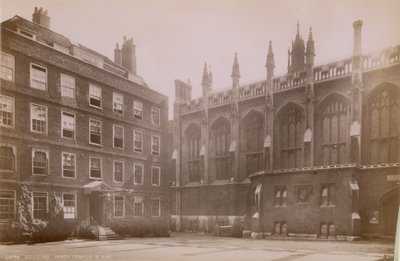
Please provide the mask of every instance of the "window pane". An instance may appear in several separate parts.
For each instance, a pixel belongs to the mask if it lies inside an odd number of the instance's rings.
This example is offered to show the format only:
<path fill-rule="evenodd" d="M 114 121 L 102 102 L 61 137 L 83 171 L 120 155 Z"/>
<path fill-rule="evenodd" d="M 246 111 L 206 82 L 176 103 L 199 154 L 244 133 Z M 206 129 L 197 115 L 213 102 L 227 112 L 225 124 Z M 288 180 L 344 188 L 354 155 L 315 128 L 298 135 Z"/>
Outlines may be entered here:
<path fill-rule="evenodd" d="M 12 127 L 13 125 L 14 105 L 14 99 L 11 97 L 3 95 L 0 95 L 0 125 Z"/>
<path fill-rule="evenodd" d="M 31 64 L 31 87 L 34 88 L 42 90 L 46 90 L 47 78 L 47 72 L 46 68 L 41 67 L 33 64 Z"/>
<path fill-rule="evenodd" d="M 32 131 L 42 133 L 46 133 L 47 113 L 47 107 L 43 106 L 35 105 L 36 104 L 31 104 L 31 125 Z"/>
<path fill-rule="evenodd" d="M 33 162 L 33 173 L 35 174 L 39 174 L 46 175 L 48 171 L 48 161 L 46 152 L 42 151 L 34 151 Z"/>
<path fill-rule="evenodd" d="M 0 218 L 1 220 L 8 219 L 14 219 L 15 217 L 15 193 L 14 191 L 10 191 L 0 190 Z"/>
<path fill-rule="evenodd" d="M 73 98 L 71 99 L 75 98 L 75 78 L 62 74 L 61 75 L 61 95 L 64 97 Z"/>
<path fill-rule="evenodd" d="M 1 64 L 1 69 L 0 76 L 1 78 L 9 81 L 13 81 L 14 75 L 14 57 L 3 52 L 1 52 L 1 60 L 0 58 Z"/>
<path fill-rule="evenodd" d="M 47 193 L 37 192 L 33 192 L 33 215 L 35 219 L 47 219 Z"/>
<path fill-rule="evenodd" d="M 75 177 L 75 155 L 73 154 L 67 153 L 63 153 L 63 176 L 66 177 Z"/>
<path fill-rule="evenodd" d="M 63 206 L 64 218 L 67 219 L 72 219 L 76 218 L 76 207 L 75 194 L 63 194 Z"/>

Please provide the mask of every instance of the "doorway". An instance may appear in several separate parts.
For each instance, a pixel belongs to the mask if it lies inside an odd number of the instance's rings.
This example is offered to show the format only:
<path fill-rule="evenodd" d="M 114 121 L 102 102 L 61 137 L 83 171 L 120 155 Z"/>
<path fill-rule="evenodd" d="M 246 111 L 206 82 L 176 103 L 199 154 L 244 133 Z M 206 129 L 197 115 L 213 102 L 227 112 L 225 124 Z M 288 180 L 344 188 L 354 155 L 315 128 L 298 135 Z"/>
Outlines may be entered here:
<path fill-rule="evenodd" d="M 395 188 L 388 191 L 381 197 L 380 202 L 381 223 L 382 225 L 382 233 L 385 235 L 394 236 L 396 231 L 396 226 L 398 213 L 399 209 L 400 199 L 400 188 Z"/>
<path fill-rule="evenodd" d="M 98 193 L 92 192 L 90 196 L 90 216 L 92 216 L 95 221 L 100 225 L 103 225 L 104 223 L 104 214 L 103 201 L 103 197 Z"/>

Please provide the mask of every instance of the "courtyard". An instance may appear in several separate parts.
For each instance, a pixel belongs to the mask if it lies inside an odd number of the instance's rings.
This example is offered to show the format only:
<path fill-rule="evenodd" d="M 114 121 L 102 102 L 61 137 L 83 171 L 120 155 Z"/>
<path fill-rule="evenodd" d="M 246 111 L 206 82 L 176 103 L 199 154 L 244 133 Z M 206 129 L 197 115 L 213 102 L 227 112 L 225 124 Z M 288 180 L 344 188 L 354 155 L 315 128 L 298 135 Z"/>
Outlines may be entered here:
<path fill-rule="evenodd" d="M 230 238 L 216 237 L 206 235 L 183 233 L 173 233 L 170 238 L 130 238 L 118 240 L 101 241 L 71 240 L 59 242 L 36 244 L 0 245 L 0 260 L 101 260 L 105 261 L 114 260 L 172 260 L 176 261 L 183 260 L 228 260 L 232 261 L 239 260 L 287 261 L 322 260 L 339 260 L 343 261 L 352 260 L 379 260 L 388 254 L 392 257 L 394 244 L 390 242 L 365 241 L 347 242 L 340 241 L 294 240 L 279 240 Z"/>

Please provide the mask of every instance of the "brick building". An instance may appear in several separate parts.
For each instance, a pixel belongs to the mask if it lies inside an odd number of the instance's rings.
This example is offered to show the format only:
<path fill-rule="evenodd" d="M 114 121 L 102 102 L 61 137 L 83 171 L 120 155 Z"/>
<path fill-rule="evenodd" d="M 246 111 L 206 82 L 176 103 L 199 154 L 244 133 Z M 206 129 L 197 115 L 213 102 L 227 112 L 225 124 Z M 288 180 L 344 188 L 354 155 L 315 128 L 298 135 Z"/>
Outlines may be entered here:
<path fill-rule="evenodd" d="M 91 217 L 99 224 L 106 226 L 110 221 L 133 217 L 137 220 L 144 219 L 165 222 L 169 211 L 166 207 L 168 186 L 163 174 L 165 167 L 165 137 L 167 128 L 168 106 L 167 97 L 149 88 L 136 71 L 135 46 L 132 39 L 124 39 L 121 49 L 117 44 L 114 61 L 84 46 L 74 43 L 62 35 L 50 30 L 50 19 L 45 10 L 35 8 L 32 22 L 17 16 L 1 23 L 1 45 L 0 168 L 1 181 L 0 202 L 0 218 L 2 222 L 15 218 L 17 201 L 21 184 L 26 184 L 32 195 L 33 218 L 46 220 L 49 213 L 49 203 L 56 198 L 63 204 L 64 218 L 82 222 Z"/>
<path fill-rule="evenodd" d="M 331 63 L 318 66 L 314 65 L 315 49 L 311 29 L 306 43 L 298 30 L 288 55 L 287 75 L 274 76 L 275 59 L 270 41 L 266 63 L 266 80 L 241 86 L 238 58 L 235 54 L 232 72 L 232 88 L 217 92 L 212 92 L 212 74 L 205 65 L 202 81 L 202 98 L 191 98 L 192 85 L 179 80 L 175 80 L 174 124 L 173 128 L 174 136 L 172 158 L 175 177 L 171 192 L 172 222 L 174 229 L 212 231 L 216 224 L 243 227 L 245 236 L 262 237 L 267 235 L 284 236 L 306 235 L 313 237 L 334 237 L 368 235 L 392 235 L 395 230 L 396 213 L 399 205 L 400 157 L 399 151 L 400 119 L 400 45 L 395 46 L 369 54 L 361 53 L 361 20 L 353 23 L 354 31 L 354 49 L 352 57 Z"/>

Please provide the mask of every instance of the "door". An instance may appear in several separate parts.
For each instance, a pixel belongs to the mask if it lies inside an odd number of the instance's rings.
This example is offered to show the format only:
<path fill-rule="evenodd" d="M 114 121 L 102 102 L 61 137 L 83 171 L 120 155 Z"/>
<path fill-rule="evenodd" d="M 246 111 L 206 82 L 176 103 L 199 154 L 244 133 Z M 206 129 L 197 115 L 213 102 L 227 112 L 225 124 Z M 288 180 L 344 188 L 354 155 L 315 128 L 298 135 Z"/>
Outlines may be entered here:
<path fill-rule="evenodd" d="M 399 208 L 400 200 L 400 190 L 398 187 L 397 189 L 393 189 L 384 194 L 381 199 L 381 213 L 382 227 L 382 231 L 384 235 L 395 235 L 397 218 Z"/>
<path fill-rule="evenodd" d="M 103 201 L 103 199 L 98 193 L 92 192 L 92 193 L 90 196 L 90 214 L 99 225 L 103 225 L 104 221 Z"/>

